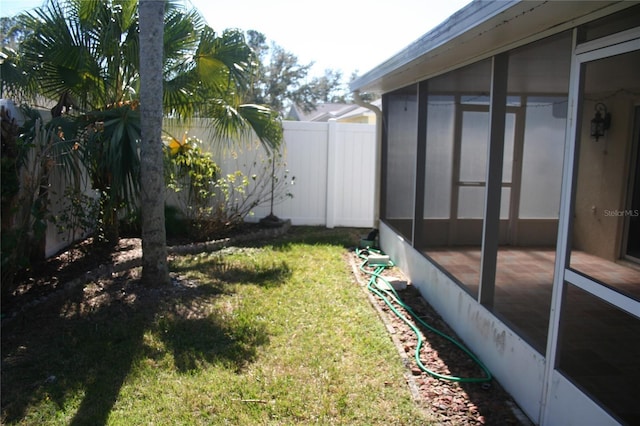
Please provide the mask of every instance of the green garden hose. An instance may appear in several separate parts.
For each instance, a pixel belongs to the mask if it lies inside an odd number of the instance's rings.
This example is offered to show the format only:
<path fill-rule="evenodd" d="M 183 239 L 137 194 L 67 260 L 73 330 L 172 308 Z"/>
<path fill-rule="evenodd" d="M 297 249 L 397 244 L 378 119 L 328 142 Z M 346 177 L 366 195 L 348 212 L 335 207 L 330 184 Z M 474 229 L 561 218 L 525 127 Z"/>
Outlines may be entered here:
<path fill-rule="evenodd" d="M 468 383 L 485 383 L 492 381 L 492 375 L 484 364 L 467 348 L 462 343 L 431 326 L 413 312 L 413 310 L 402 301 L 395 290 L 384 277 L 380 276 L 386 268 L 394 265 L 390 260 L 387 265 L 370 265 L 367 270 L 368 258 L 369 253 L 375 253 L 380 254 L 381 252 L 372 248 L 362 249 L 356 249 L 356 253 L 363 261 L 360 265 L 360 270 L 365 273 L 371 276 L 368 282 L 368 290 L 380 297 L 391 310 L 404 322 L 408 325 L 415 334 L 417 338 L 417 343 L 415 351 L 415 359 L 419 368 L 428 374 L 436 378 L 455 382 Z M 424 342 L 422 334 L 415 324 L 410 321 L 404 314 L 400 312 L 392 302 L 400 306 L 418 322 L 425 327 L 453 344 L 465 353 L 484 371 L 484 377 L 459 377 L 442 374 L 433 371 L 427 368 L 420 359 L 420 353 Z M 386 284 L 383 288 L 377 284 L 379 279 Z"/>

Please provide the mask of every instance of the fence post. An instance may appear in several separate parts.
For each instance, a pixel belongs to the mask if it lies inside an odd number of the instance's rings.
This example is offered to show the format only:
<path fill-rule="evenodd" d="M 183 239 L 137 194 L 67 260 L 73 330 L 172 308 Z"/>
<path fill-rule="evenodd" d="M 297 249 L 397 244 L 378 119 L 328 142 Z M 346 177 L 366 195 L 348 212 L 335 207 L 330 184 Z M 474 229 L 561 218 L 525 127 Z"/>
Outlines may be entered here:
<path fill-rule="evenodd" d="M 337 119 L 328 119 L 327 144 L 327 178 L 326 201 L 326 228 L 334 228 L 336 221 L 336 196 L 338 188 L 337 187 L 338 183 L 336 178 L 337 156 Z"/>

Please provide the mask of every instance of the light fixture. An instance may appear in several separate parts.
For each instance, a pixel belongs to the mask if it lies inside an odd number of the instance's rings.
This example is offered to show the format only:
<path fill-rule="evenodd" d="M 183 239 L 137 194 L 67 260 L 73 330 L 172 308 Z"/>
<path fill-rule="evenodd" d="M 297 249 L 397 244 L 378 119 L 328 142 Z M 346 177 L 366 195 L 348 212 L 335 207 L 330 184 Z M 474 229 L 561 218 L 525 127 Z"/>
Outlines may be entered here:
<path fill-rule="evenodd" d="M 602 103 L 597 103 L 595 106 L 595 117 L 591 121 L 591 127 L 590 129 L 591 137 L 595 137 L 596 141 L 605 134 L 604 132 L 610 128 L 611 122 L 611 114 L 607 110 L 606 106 Z"/>

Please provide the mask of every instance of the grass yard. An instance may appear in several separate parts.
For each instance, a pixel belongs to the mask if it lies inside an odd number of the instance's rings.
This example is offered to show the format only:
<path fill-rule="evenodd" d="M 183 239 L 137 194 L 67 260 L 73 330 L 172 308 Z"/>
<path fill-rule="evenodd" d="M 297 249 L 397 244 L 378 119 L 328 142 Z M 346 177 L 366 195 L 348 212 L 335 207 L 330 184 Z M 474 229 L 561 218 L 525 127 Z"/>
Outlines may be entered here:
<path fill-rule="evenodd" d="M 355 283 L 345 253 L 358 242 L 362 230 L 295 227 L 277 240 L 174 259 L 171 268 L 182 280 L 170 289 L 141 289 L 135 270 L 122 276 L 93 282 L 66 295 L 35 307 L 23 320 L 14 321 L 2 329 L 2 423 L 33 425 L 220 425 L 288 425 L 311 424 L 376 425 L 426 425 L 430 421 L 413 401 L 403 375 L 404 369 L 394 346 L 363 290 Z"/>

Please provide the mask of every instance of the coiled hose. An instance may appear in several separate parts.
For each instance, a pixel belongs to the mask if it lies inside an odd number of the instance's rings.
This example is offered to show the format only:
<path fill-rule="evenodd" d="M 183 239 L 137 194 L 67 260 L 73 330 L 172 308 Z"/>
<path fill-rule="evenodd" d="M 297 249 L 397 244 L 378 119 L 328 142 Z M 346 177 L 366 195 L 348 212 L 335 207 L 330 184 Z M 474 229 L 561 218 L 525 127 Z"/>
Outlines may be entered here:
<path fill-rule="evenodd" d="M 402 301 L 395 290 L 384 277 L 381 276 L 385 268 L 394 266 L 390 260 L 387 265 L 368 265 L 368 259 L 369 253 L 373 253 L 382 254 L 379 250 L 368 248 L 366 249 L 356 249 L 356 253 L 359 258 L 363 260 L 360 266 L 360 270 L 366 274 L 370 275 L 367 288 L 373 293 L 385 302 L 385 303 L 404 323 L 408 325 L 417 337 L 417 343 L 415 351 L 415 361 L 420 369 L 430 375 L 436 378 L 455 382 L 468 383 L 485 383 L 492 381 L 492 375 L 485 365 L 468 349 L 463 344 L 452 337 L 434 328 L 413 312 L 413 310 Z M 425 327 L 453 344 L 461 350 L 484 371 L 484 377 L 460 377 L 443 374 L 438 373 L 426 367 L 420 359 L 420 354 L 424 341 L 423 336 L 418 327 L 396 308 L 396 305 L 400 306 L 418 322 Z M 378 285 L 378 279 L 386 284 L 383 288 Z"/>

